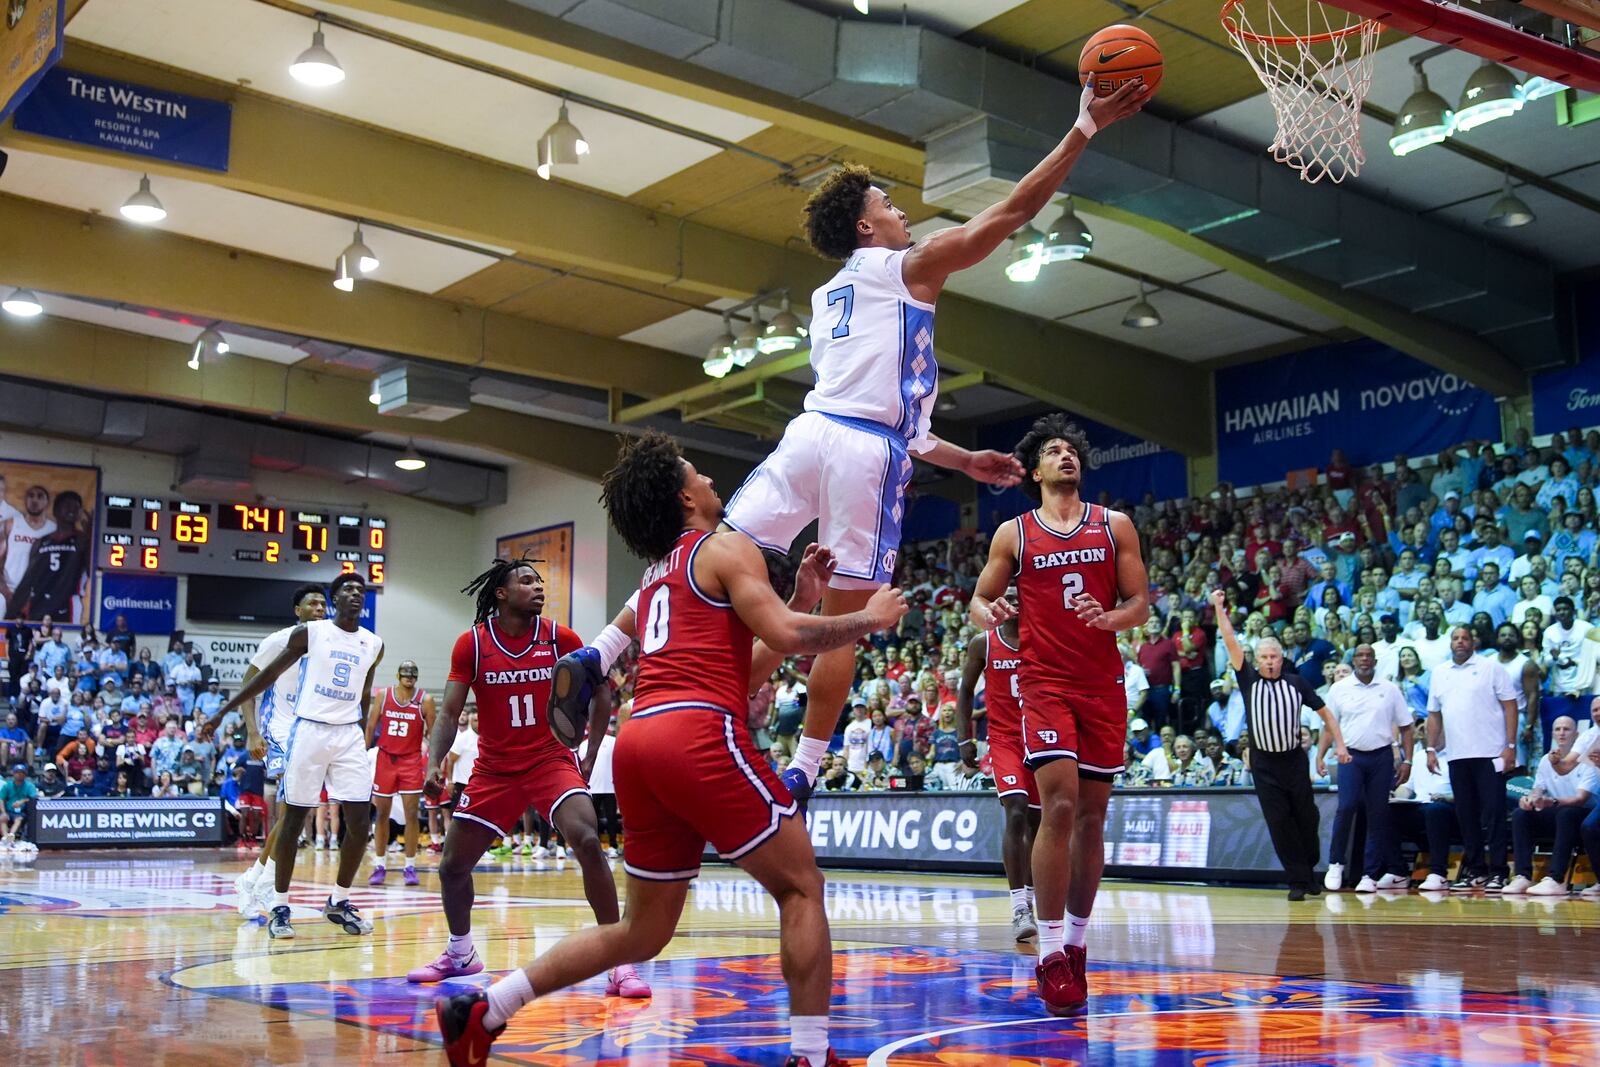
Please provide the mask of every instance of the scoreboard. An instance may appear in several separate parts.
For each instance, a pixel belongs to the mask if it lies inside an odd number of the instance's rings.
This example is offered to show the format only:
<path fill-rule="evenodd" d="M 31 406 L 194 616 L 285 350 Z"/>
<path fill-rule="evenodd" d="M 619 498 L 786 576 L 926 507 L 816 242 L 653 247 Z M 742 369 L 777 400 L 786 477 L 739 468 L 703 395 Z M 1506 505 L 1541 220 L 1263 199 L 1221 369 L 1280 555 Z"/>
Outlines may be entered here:
<path fill-rule="evenodd" d="M 321 508 L 267 505 L 251 502 L 201 502 L 106 493 L 102 498 L 97 559 L 104 573 L 189 574 L 237 576 L 325 582 L 341 573 L 359 573 L 372 588 L 385 585 L 389 530 L 386 518 L 363 513 L 342 513 Z"/>

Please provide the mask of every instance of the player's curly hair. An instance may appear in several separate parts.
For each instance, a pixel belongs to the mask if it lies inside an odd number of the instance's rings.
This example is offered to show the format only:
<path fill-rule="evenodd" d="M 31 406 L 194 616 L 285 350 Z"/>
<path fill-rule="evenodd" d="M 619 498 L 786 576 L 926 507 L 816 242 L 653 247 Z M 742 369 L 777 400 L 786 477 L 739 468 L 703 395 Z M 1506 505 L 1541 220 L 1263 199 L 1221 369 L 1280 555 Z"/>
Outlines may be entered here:
<path fill-rule="evenodd" d="M 1041 485 L 1031 477 L 1038 465 L 1040 452 L 1049 441 L 1059 439 L 1067 442 L 1079 454 L 1080 472 L 1088 461 L 1090 445 L 1085 432 L 1064 413 L 1054 412 L 1038 418 L 1012 451 L 1013 455 L 1023 467 L 1025 474 L 1020 486 L 1026 495 L 1037 502 L 1042 499 Z"/>
<path fill-rule="evenodd" d="M 872 183 L 869 168 L 859 164 L 844 164 L 829 174 L 807 200 L 804 209 L 804 225 L 809 243 L 817 252 L 832 259 L 845 260 L 854 252 L 858 243 L 855 227 L 865 209 L 867 194 Z"/>
<path fill-rule="evenodd" d="M 602 476 L 600 500 L 607 512 L 612 526 L 633 554 L 649 562 L 661 559 L 670 552 L 684 528 L 684 518 L 679 496 L 684 484 L 683 455 L 679 444 L 667 434 L 652 430 L 638 437 L 624 440 L 615 465 Z"/>

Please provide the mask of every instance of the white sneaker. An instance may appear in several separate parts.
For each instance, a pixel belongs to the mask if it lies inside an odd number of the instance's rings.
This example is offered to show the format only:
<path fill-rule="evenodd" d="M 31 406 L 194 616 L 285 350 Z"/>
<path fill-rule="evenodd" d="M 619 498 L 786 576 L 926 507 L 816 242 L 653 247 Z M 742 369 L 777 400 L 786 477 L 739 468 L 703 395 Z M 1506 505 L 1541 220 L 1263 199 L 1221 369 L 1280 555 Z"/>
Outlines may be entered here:
<path fill-rule="evenodd" d="M 1444 877 L 1436 873 L 1430 873 L 1418 888 L 1425 892 L 1443 892 L 1448 891 L 1448 883 Z"/>
<path fill-rule="evenodd" d="M 1410 880 L 1407 876 L 1388 873 L 1379 878 L 1376 883 L 1376 889 L 1381 890 L 1410 890 Z"/>
<path fill-rule="evenodd" d="M 1324 879 L 1324 888 L 1331 892 L 1340 891 L 1343 887 L 1344 864 L 1329 864 Z"/>
<path fill-rule="evenodd" d="M 1503 887 L 1502 893 L 1506 895 L 1519 895 L 1527 893 L 1533 884 L 1529 878 L 1518 875 Z"/>
<path fill-rule="evenodd" d="M 35 842 L 25 840 L 16 846 L 19 851 L 30 854 L 35 854 L 40 850 Z"/>
<path fill-rule="evenodd" d="M 15 847 L 13 843 L 10 839 L 0 839 L 0 853 L 9 853 L 13 851 Z"/>
<path fill-rule="evenodd" d="M 619 854 L 615 847 L 609 847 L 605 849 L 605 854 L 608 859 L 617 859 Z"/>
<path fill-rule="evenodd" d="M 1600 900 L 1600 881 L 1587 887 L 1578 894 L 1581 899 L 1588 900 Z"/>
<path fill-rule="evenodd" d="M 535 859 L 545 859 L 549 854 L 549 850 L 543 846 L 535 846 L 532 851 L 531 857 Z"/>
<path fill-rule="evenodd" d="M 1375 881 L 1369 876 L 1363 875 L 1354 890 L 1357 894 L 1364 894 L 1375 893 L 1378 887 Z"/>
<path fill-rule="evenodd" d="M 251 919 L 260 914 L 255 902 L 255 873 L 261 869 L 258 864 L 252 864 L 233 881 L 237 898 L 236 905 L 238 913 L 242 918 Z"/>
<path fill-rule="evenodd" d="M 1547 876 L 1526 891 L 1528 895 L 1539 897 L 1554 897 L 1563 898 L 1569 895 L 1568 887 L 1564 884 L 1557 881 L 1551 877 Z"/>

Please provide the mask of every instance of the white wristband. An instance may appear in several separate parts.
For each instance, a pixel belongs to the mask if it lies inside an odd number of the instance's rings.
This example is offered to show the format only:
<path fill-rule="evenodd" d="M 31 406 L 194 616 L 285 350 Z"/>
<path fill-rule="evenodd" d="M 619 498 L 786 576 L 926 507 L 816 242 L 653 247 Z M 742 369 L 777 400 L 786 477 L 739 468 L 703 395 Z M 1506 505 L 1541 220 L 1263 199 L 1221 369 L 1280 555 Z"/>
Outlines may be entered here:
<path fill-rule="evenodd" d="M 613 624 L 608 624 L 592 644 L 600 655 L 602 668 L 607 673 L 616 661 L 629 646 L 631 639 Z"/>

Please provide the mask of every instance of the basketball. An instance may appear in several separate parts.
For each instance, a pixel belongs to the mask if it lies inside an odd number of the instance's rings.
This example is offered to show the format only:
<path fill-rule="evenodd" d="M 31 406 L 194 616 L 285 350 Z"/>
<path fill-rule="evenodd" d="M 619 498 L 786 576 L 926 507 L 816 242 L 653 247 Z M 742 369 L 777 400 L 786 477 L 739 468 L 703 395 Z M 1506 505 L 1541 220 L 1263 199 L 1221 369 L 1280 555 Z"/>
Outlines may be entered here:
<path fill-rule="evenodd" d="M 1093 82 L 1096 95 L 1102 97 L 1109 96 L 1129 81 L 1143 81 L 1152 93 L 1160 86 L 1164 67 L 1161 51 L 1155 40 L 1145 31 L 1134 26 L 1121 24 L 1107 27 L 1090 36 L 1081 50 L 1078 65 L 1080 85 Z"/>

